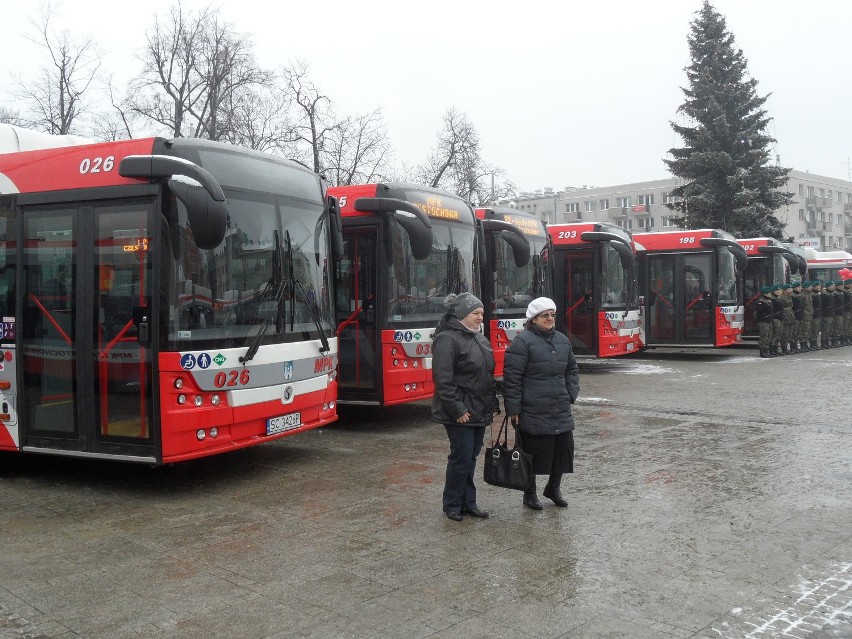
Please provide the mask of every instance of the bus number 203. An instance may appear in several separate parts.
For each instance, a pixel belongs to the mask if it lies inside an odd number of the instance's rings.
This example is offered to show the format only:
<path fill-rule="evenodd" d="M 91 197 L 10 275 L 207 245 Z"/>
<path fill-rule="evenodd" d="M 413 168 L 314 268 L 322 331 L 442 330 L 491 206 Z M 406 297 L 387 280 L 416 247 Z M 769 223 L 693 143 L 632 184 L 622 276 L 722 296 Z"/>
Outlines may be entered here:
<path fill-rule="evenodd" d="M 227 372 L 222 371 L 217 373 L 214 379 L 214 385 L 218 388 L 222 388 L 226 386 L 231 387 L 248 384 L 250 380 L 250 374 L 248 369 L 243 369 L 240 371 L 234 370 Z"/>

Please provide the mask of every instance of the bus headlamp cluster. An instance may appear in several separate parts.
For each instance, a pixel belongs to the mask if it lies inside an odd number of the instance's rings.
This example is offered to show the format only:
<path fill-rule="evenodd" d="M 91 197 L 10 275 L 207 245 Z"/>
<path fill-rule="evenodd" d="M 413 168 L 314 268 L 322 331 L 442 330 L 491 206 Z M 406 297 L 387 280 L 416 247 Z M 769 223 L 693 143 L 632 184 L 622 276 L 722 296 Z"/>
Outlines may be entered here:
<path fill-rule="evenodd" d="M 204 397 L 201 395 L 195 395 L 192 400 L 193 405 L 197 407 L 203 406 L 204 402 Z M 210 398 L 210 403 L 214 406 L 219 406 L 221 403 L 221 396 L 218 394 L 213 394 Z M 183 405 L 187 403 L 187 394 L 181 393 L 177 396 L 176 400 L 179 405 Z M 179 390 L 183 388 L 184 384 L 184 380 L 181 378 L 176 378 L 174 381 L 174 387 Z"/>
<path fill-rule="evenodd" d="M 196 432 L 196 437 L 198 441 L 204 441 L 208 435 L 211 439 L 215 439 L 218 435 L 218 427 L 212 427 L 206 431 L 203 429 L 198 429 Z"/>

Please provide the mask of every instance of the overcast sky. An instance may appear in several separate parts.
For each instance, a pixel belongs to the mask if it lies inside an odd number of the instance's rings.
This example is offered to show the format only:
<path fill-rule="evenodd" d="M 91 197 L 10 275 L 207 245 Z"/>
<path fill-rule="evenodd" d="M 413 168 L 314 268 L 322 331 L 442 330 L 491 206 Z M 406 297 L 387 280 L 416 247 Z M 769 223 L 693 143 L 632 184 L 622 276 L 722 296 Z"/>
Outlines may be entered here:
<path fill-rule="evenodd" d="M 502 169 L 521 191 L 588 185 L 602 186 L 670 177 L 662 160 L 669 149 L 682 143 L 669 127 L 683 98 L 689 54 L 686 34 L 702 0 L 528 1 L 431 0 L 424 2 L 329 0 L 321 1 L 220 0 L 214 4 L 236 31 L 251 35 L 258 63 L 272 69 L 297 59 L 308 62 L 310 78 L 334 101 L 338 113 L 352 115 L 382 108 L 397 159 L 411 165 L 422 162 L 433 144 L 444 113 L 452 106 L 465 113 L 479 132 L 484 160 Z M 852 148 L 852 3 L 840 0 L 715 0 L 712 5 L 724 15 L 762 95 L 772 93 L 765 107 L 773 119 L 769 131 L 777 140 L 774 150 L 785 167 L 850 180 Z M 135 74 L 140 67 L 136 57 L 157 12 L 165 17 L 174 1 L 53 0 L 58 11 L 53 25 L 92 35 L 105 53 L 104 64 L 119 82 Z M 34 32 L 28 20 L 37 16 L 36 2 L 2 0 L 4 35 L 0 51 L 0 104 L 6 105 L 11 72 L 39 61 L 40 50 L 23 37 Z M 207 7 L 207 0 L 182 0 L 187 8 Z"/>

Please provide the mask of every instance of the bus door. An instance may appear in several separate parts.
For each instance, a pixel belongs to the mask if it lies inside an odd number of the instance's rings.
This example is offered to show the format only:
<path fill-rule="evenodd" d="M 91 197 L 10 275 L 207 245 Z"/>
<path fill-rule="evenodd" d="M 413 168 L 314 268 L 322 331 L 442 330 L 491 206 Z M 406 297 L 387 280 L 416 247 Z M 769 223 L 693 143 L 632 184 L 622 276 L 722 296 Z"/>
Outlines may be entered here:
<path fill-rule="evenodd" d="M 594 263 L 597 252 L 592 248 L 588 249 L 559 251 L 555 254 L 563 256 L 556 261 L 561 274 L 557 274 L 558 280 L 554 284 L 554 289 L 561 300 L 555 300 L 558 308 L 564 308 L 564 330 L 570 339 L 574 353 L 585 355 L 597 355 L 597 320 L 594 300 L 598 298 L 593 290 L 594 274 Z"/>
<path fill-rule="evenodd" d="M 151 339 L 154 328 L 152 303 L 158 298 L 151 291 L 151 200 L 141 200 L 136 204 L 71 205 L 62 208 L 22 207 L 19 217 L 24 247 L 21 257 L 21 290 L 18 299 L 22 322 L 17 332 L 22 373 L 21 393 L 18 409 L 24 450 L 64 451 L 70 454 L 154 461 L 153 386 Z"/>
<path fill-rule="evenodd" d="M 648 344 L 714 344 L 714 318 L 712 294 L 712 253 L 696 253 L 692 254 L 672 254 L 648 255 L 648 304 L 646 329 Z"/>
<path fill-rule="evenodd" d="M 336 319 L 339 351 L 338 386 L 340 400 L 360 400 L 371 403 L 381 400 L 380 333 L 381 326 L 377 296 L 378 268 L 378 226 L 344 228 L 344 257 L 337 263 L 336 288 Z"/>

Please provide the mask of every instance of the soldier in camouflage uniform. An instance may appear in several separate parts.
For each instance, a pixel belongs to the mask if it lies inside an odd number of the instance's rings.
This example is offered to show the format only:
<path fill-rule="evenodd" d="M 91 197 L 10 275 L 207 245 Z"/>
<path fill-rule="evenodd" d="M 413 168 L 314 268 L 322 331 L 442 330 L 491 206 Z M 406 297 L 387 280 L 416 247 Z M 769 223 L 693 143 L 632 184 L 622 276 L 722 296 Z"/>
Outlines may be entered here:
<path fill-rule="evenodd" d="M 818 279 L 812 282 L 813 321 L 811 326 L 810 347 L 812 351 L 819 349 L 819 339 L 822 322 L 822 310 L 821 283 Z"/>
<path fill-rule="evenodd" d="M 791 346 L 791 338 L 795 322 L 795 318 L 793 310 L 792 291 L 792 285 L 788 283 L 782 284 L 782 291 L 781 300 L 783 309 L 782 314 L 782 324 L 780 342 L 782 353 L 788 355 L 792 353 Z"/>
<path fill-rule="evenodd" d="M 844 346 L 844 341 L 845 319 L 846 319 L 845 310 L 845 304 L 844 285 L 841 279 L 835 282 L 834 300 L 835 308 L 835 318 L 833 334 L 833 343 L 835 347 Z"/>
<path fill-rule="evenodd" d="M 844 282 L 845 310 L 845 329 L 844 344 L 848 345 L 852 344 L 852 278 L 847 278 Z"/>
<path fill-rule="evenodd" d="M 782 294 L 782 288 L 780 284 L 773 284 L 772 289 L 773 317 L 772 347 L 771 352 L 775 355 L 784 355 L 781 346 L 781 334 L 782 330 L 783 304 L 781 300 Z"/>
<path fill-rule="evenodd" d="M 832 347 L 832 338 L 834 322 L 834 297 L 833 293 L 834 287 L 834 282 L 830 280 L 826 281 L 821 294 L 822 304 L 822 334 L 820 347 L 823 349 Z"/>
<path fill-rule="evenodd" d="M 775 356 L 772 351 L 773 344 L 772 340 L 773 334 L 773 303 L 771 295 L 772 286 L 764 286 L 760 289 L 761 295 L 755 303 L 755 318 L 758 326 L 759 334 L 759 342 L 760 358 L 767 358 Z"/>
<path fill-rule="evenodd" d="M 792 304 L 792 309 L 794 317 L 794 322 L 790 338 L 790 351 L 797 354 L 802 352 L 800 338 L 804 316 L 802 285 L 802 281 L 797 281 L 792 284 L 791 296 Z"/>
<path fill-rule="evenodd" d="M 807 352 L 811 350 L 810 344 L 811 328 L 814 313 L 812 293 L 811 289 L 813 284 L 809 281 L 804 281 L 801 286 L 802 288 L 801 298 L 802 302 L 802 320 L 799 333 L 799 341 L 801 350 Z"/>

